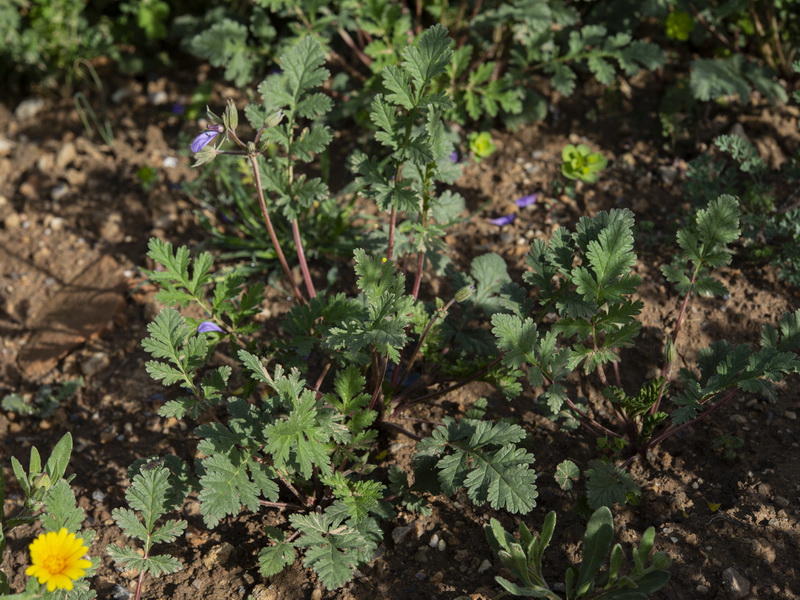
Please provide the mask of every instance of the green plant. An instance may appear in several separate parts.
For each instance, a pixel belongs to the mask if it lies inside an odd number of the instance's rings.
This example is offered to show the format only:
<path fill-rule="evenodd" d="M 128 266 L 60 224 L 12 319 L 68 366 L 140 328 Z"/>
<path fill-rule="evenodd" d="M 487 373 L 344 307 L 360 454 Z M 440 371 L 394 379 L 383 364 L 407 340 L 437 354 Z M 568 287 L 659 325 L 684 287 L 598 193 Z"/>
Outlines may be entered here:
<path fill-rule="evenodd" d="M 484 158 L 486 158 L 491 155 L 496 151 L 496 146 L 493 141 L 490 132 L 474 132 L 469 135 L 469 148 L 475 158 L 475 160 L 479 162 Z"/>
<path fill-rule="evenodd" d="M 6 394 L 0 403 L 3 409 L 25 416 L 34 416 L 45 419 L 53 415 L 62 403 L 74 396 L 83 383 L 83 379 L 79 379 L 66 382 L 54 387 L 47 384 L 41 386 L 30 400 L 16 393 Z"/>
<path fill-rule="evenodd" d="M 133 476 L 130 486 L 126 492 L 127 503 L 135 510 L 123 508 L 114 509 L 112 515 L 116 523 L 129 538 L 134 538 L 142 542 L 142 554 L 137 553 L 136 549 L 111 543 L 107 548 L 108 555 L 124 569 L 136 569 L 139 573 L 134 600 L 139 600 L 142 592 L 145 573 L 156 577 L 176 572 L 182 568 L 181 562 L 169 555 L 155 555 L 150 553 L 154 544 L 171 543 L 180 536 L 187 525 L 187 521 L 171 519 L 156 528 L 156 522 L 166 513 L 179 507 L 183 497 L 180 489 L 170 483 L 170 471 L 163 466 L 163 460 L 142 464 L 137 474 Z"/>
<path fill-rule="evenodd" d="M 777 267 L 780 278 L 795 286 L 800 286 L 800 255 L 796 245 L 800 238 L 800 212 L 793 206 L 791 197 L 780 197 L 776 179 L 794 182 L 800 180 L 800 155 L 793 156 L 781 166 L 780 170 L 770 169 L 749 140 L 739 135 L 721 135 L 714 139 L 714 144 L 719 151 L 731 158 L 703 154 L 690 162 L 683 188 L 688 199 L 695 205 L 700 205 L 726 190 L 741 195 L 742 229 L 747 242 L 746 250 L 749 257 L 759 261 L 769 261 Z M 800 62 L 794 68 L 800 73 Z M 796 100 L 800 100 L 800 93 L 796 93 Z"/>
<path fill-rule="evenodd" d="M 672 264 L 661 267 L 665 276 L 683 297 L 674 328 L 665 345 L 663 377 L 643 382 L 633 394 L 624 390 L 620 379 L 620 348 L 632 345 L 641 327 L 636 318 L 644 304 L 633 296 L 641 279 L 631 269 L 636 259 L 633 249 L 633 216 L 630 211 L 617 209 L 579 220 L 574 234 L 560 228 L 548 244 L 536 240 L 526 260 L 532 271 L 523 276 L 527 283 L 538 288 L 539 313 L 529 318 L 532 306 L 523 294 L 515 314 L 496 314 L 491 317 L 503 366 L 511 370 L 511 380 L 505 389 L 513 397 L 521 392 L 517 377 L 530 386 L 544 386 L 537 399 L 555 418 L 564 406 L 603 443 L 611 458 L 592 461 L 585 473 L 588 499 L 591 508 L 625 501 L 639 489 L 624 469 L 631 461 L 646 458 L 648 451 L 673 435 L 714 412 L 740 390 L 775 398 L 771 382 L 800 369 L 800 311 L 783 315 L 780 320 L 780 332 L 772 325 L 764 325 L 758 350 L 720 340 L 698 354 L 699 375 L 683 368 L 678 376 L 679 391 L 673 393 L 673 368 L 680 331 L 691 299 L 698 294 L 724 296 L 728 290 L 711 274 L 713 269 L 731 263 L 728 245 L 740 238 L 738 202 L 731 196 L 722 196 L 697 213 L 695 223 L 677 232 L 679 250 Z M 580 367 L 585 374 L 596 373 L 612 406 L 617 428 L 603 424 L 568 397 L 564 383 L 566 376 Z M 542 317 L 553 310 L 558 316 L 550 326 L 540 331 Z M 669 414 L 661 409 L 668 397 L 674 408 Z M 607 367 L 613 367 L 614 384 L 606 373 Z M 614 458 L 628 456 L 617 465 Z"/>
<path fill-rule="evenodd" d="M 408 13 L 401 2 L 359 2 L 340 0 L 325 5 L 306 0 L 280 0 L 270 5 L 280 19 L 276 27 L 264 18 L 262 6 L 254 7 L 249 15 L 215 14 L 207 29 L 193 38 L 188 46 L 192 52 L 225 69 L 225 77 L 241 86 L 261 78 L 267 69 L 264 55 L 277 55 L 293 44 L 291 37 L 314 36 L 344 69 L 334 81 L 334 95 L 349 100 L 339 114 L 353 116 L 368 107 L 376 93 L 380 93 L 384 69 L 402 62 L 409 30 L 419 34 L 424 28 L 438 25 L 448 28 L 457 42 L 453 59 L 432 84 L 435 91 L 447 91 L 454 104 L 447 109 L 447 118 L 460 122 L 500 116 L 513 125 L 542 118 L 547 111 L 546 102 L 534 75 L 544 75 L 561 94 L 570 95 L 575 90 L 576 70 L 589 70 L 602 85 L 611 85 L 619 73 L 633 77 L 641 68 L 654 69 L 664 64 L 664 55 L 654 43 L 634 39 L 633 30 L 611 32 L 602 24 L 584 24 L 579 7 L 561 0 L 515 0 L 511 2 L 490 1 L 479 4 L 421 1 L 415 14 Z"/>
<path fill-rule="evenodd" d="M 64 476 L 72 454 L 72 437 L 68 432 L 56 444 L 43 466 L 38 449 L 32 446 L 27 470 L 13 455 L 11 461 L 12 470 L 23 495 L 22 507 L 15 515 L 1 518 L 0 529 L 0 556 L 2 556 L 8 532 L 18 526 L 40 522 L 45 532 L 54 534 L 60 531 L 76 533 L 85 518 L 84 511 L 76 505 L 76 499 L 70 483 L 74 476 Z M 95 556 L 91 561 L 91 567 L 79 569 L 86 574 L 80 578 L 68 575 L 67 584 L 72 590 L 70 597 L 80 600 L 90 600 L 97 595 L 90 589 L 87 579 L 95 574 L 100 562 Z M 29 577 L 24 591 L 17 594 L 2 597 L 12 600 L 54 599 L 63 597 L 63 592 L 39 583 L 36 577 Z M 0 569 L 0 595 L 10 594 L 8 576 Z M 82 542 L 90 546 L 94 536 L 94 530 L 84 530 L 79 532 Z M 5 503 L 5 481 L 2 468 L 0 471 L 0 503 Z"/>
<path fill-rule="evenodd" d="M 0 11 L 0 38 L 3 42 L 0 52 L 0 74 L 13 81 L 27 80 L 46 88 L 70 87 L 74 82 L 75 72 L 72 66 L 80 59 L 90 60 L 113 51 L 110 41 L 110 23 L 107 19 L 88 17 L 84 0 L 12 0 L 4 3 Z"/>
<path fill-rule="evenodd" d="M 670 557 L 665 553 L 653 554 L 651 565 L 647 564 L 654 544 L 655 530 L 650 526 L 642 536 L 639 545 L 632 548 L 634 567 L 630 574 L 622 575 L 624 552 L 619 542 L 612 547 L 614 528 L 612 514 L 608 508 L 603 507 L 596 510 L 588 521 L 583 546 L 583 558 L 579 564 L 568 564 L 566 571 L 563 596 L 553 591 L 544 579 L 542 564 L 543 555 L 552 538 L 556 523 L 556 512 L 551 512 L 546 516 L 540 533 L 532 533 L 522 521 L 519 525 L 519 540 L 504 530 L 498 520 L 492 519 L 484 529 L 489 544 L 504 566 L 523 584 L 519 585 L 499 576 L 495 578 L 506 591 L 497 598 L 509 595 L 543 598 L 550 600 L 602 599 L 607 600 L 646 599 L 669 581 Z M 608 556 L 608 566 L 601 572 Z"/>
<path fill-rule="evenodd" d="M 725 294 L 712 270 L 730 263 L 730 245 L 739 238 L 739 203 L 731 196 L 716 197 L 678 236 L 674 263 L 663 271 L 684 297 L 665 351 L 664 376 L 625 391 L 620 374 L 621 349 L 632 346 L 640 328 L 632 212 L 618 209 L 581 219 L 573 232 L 560 227 L 549 242 L 533 241 L 524 278 L 536 294 L 514 282 L 501 255 L 491 253 L 474 258 L 465 273 L 446 262 L 444 238 L 463 210 L 464 200 L 446 187 L 460 172 L 452 160 L 453 138 L 446 133 L 444 116 L 455 104 L 436 84 L 456 58 L 445 27 L 437 24 L 419 35 L 379 72 L 383 91 L 372 96 L 368 115 L 375 128 L 374 138 L 356 146 L 349 160 L 355 181 L 351 187 L 379 226 L 353 254 L 354 283 L 329 278 L 329 287 L 319 286 L 319 271 L 305 259 L 306 230 L 314 204 L 329 194 L 319 166 L 333 131 L 321 119 L 334 110 L 323 47 L 309 35 L 280 55 L 280 68 L 259 86 L 260 100 L 243 108 L 254 132 L 252 139 L 244 139 L 237 109 L 231 101 L 220 117 L 209 110 L 210 125 L 191 142 L 197 165 L 218 166 L 220 160 L 242 160 L 283 277 L 295 303 L 268 333 L 255 317 L 263 300 L 264 283 L 248 287 L 241 272 L 216 270 L 211 255 L 203 252 L 191 261 L 188 249 L 151 239 L 149 256 L 158 266 L 149 277 L 163 288 L 156 298 L 169 306 L 150 325 L 143 346 L 154 358 L 145 366 L 152 377 L 181 391 L 158 410 L 162 416 L 199 421 L 197 475 L 201 516 L 209 527 L 244 512 L 283 509 L 287 517 L 265 533 L 270 542 L 259 553 L 260 572 L 270 577 L 301 556 L 328 589 L 343 585 L 380 545 L 383 522 L 399 507 L 426 511 L 425 493 L 454 494 L 461 490 L 476 503 L 523 514 L 535 507 L 537 488 L 530 442 L 521 426 L 487 419 L 486 402 L 464 417 L 443 416 L 427 438 L 407 429 L 403 413 L 480 378 L 492 382 L 510 399 L 535 389 L 535 399 L 555 419 L 575 428 L 578 423 L 598 438 L 599 457 L 582 469 L 564 462 L 556 473 L 562 486 L 586 479 L 586 503 L 593 508 L 634 500 L 640 488 L 625 468 L 665 440 L 717 410 L 739 390 L 770 394 L 770 383 L 800 368 L 800 312 L 782 317 L 779 330 L 765 325 L 759 350 L 720 342 L 698 356 L 698 372 L 672 373 L 681 326 L 691 299 L 699 293 Z M 373 453 L 392 431 L 418 441 L 411 472 L 377 469 Z M 575 371 L 599 379 L 610 411 L 569 396 L 566 381 Z M 290 267 L 274 224 L 282 218 L 291 230 L 303 286 Z M 575 148 L 574 174 L 595 176 L 600 161 Z M 599 566 L 578 571 L 581 594 L 588 590 Z M 175 307 L 194 306 L 193 318 L 183 317 Z M 602 512 L 596 526 L 606 532 L 606 518 Z M 232 354 L 223 364 L 212 357 Z"/>
<path fill-rule="evenodd" d="M 597 181 L 599 177 L 599 173 L 603 171 L 607 164 L 607 159 L 599 153 L 592 153 L 589 147 L 584 144 L 575 145 L 567 144 L 562 151 L 562 162 L 561 171 L 563 175 L 569 179 L 578 179 L 586 183 L 593 183 Z"/>

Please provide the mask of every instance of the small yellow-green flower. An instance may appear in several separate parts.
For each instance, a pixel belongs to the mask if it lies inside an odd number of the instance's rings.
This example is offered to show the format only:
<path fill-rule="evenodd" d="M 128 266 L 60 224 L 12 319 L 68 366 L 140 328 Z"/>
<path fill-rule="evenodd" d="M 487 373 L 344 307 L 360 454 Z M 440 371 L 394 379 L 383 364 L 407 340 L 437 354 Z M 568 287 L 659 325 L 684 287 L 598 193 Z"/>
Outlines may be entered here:
<path fill-rule="evenodd" d="M 56 589 L 73 590 L 73 581 L 85 576 L 85 569 L 91 567 L 91 561 L 84 559 L 88 549 L 83 543 L 82 539 L 62 528 L 59 532 L 50 532 L 41 535 L 32 542 L 29 547 L 32 565 L 25 571 L 27 575 L 36 577 L 40 584 L 47 584 L 47 590 L 51 592 Z"/>

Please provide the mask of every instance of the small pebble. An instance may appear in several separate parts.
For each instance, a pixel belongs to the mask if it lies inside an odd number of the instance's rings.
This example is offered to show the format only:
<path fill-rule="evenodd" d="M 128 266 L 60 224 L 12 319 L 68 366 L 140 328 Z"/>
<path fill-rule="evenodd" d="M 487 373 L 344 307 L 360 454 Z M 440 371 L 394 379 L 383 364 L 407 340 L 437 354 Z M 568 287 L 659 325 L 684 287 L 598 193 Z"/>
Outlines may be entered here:
<path fill-rule="evenodd" d="M 51 198 L 54 202 L 58 202 L 68 194 L 70 190 L 69 186 L 63 183 L 59 183 L 52 189 L 50 194 Z"/>
<path fill-rule="evenodd" d="M 164 90 L 148 94 L 147 98 L 149 103 L 156 106 L 166 104 L 168 101 L 168 95 Z"/>
<path fill-rule="evenodd" d="M 99 490 L 94 490 L 92 493 L 92 499 L 98 502 L 102 502 L 105 499 L 106 495 L 105 493 L 98 489 Z"/>
<path fill-rule="evenodd" d="M 784 413 L 784 417 L 791 421 L 797 420 L 797 415 L 795 411 L 785 411 Z"/>
<path fill-rule="evenodd" d="M 172 156 L 168 156 L 163 159 L 163 160 L 162 164 L 164 168 L 174 168 L 178 166 L 178 160 L 176 157 Z"/>
<path fill-rule="evenodd" d="M 736 424 L 743 425 L 747 424 L 747 420 L 743 415 L 735 414 L 734 414 L 729 416 L 729 420 L 732 422 Z"/>
<path fill-rule="evenodd" d="M 790 503 L 789 500 L 782 496 L 776 495 L 773 500 L 775 504 L 783 508 L 784 508 L 788 507 Z"/>
<path fill-rule="evenodd" d="M 408 534 L 414 529 L 412 524 L 404 526 L 396 527 L 392 530 L 391 535 L 393 542 L 397 545 L 402 544 L 408 536 Z"/>
<path fill-rule="evenodd" d="M 696 591 L 700 593 L 707 593 L 709 592 L 709 588 L 704 585 L 700 584 L 696 586 Z"/>
<path fill-rule="evenodd" d="M 483 573 L 487 571 L 492 568 L 492 564 L 488 559 L 484 559 L 480 566 L 478 568 L 478 573 Z"/>
<path fill-rule="evenodd" d="M 431 538 L 429 542 L 429 546 L 432 548 L 437 548 L 438 545 L 440 540 L 438 533 L 434 533 Z"/>
<path fill-rule="evenodd" d="M 415 576 L 420 581 L 425 579 L 426 578 L 426 574 L 424 572 L 420 571 L 416 573 Z"/>
<path fill-rule="evenodd" d="M 729 567 L 723 571 L 722 577 L 723 581 L 723 587 L 727 590 L 730 597 L 734 600 L 742 600 L 749 595 L 751 586 L 749 581 L 742 576 L 735 568 Z"/>
<path fill-rule="evenodd" d="M 22 101 L 15 109 L 15 115 L 18 120 L 26 120 L 31 119 L 37 115 L 45 106 L 45 101 L 40 98 L 30 98 Z"/>
<path fill-rule="evenodd" d="M 131 596 L 131 592 L 126 588 L 116 583 L 111 590 L 111 596 L 110 596 L 112 600 L 128 600 Z"/>
<path fill-rule="evenodd" d="M 130 90 L 124 88 L 120 88 L 116 90 L 111 94 L 111 99 L 114 104 L 119 104 L 126 98 L 131 95 Z"/>
<path fill-rule="evenodd" d="M 438 542 L 437 547 L 437 551 L 442 552 L 446 549 L 447 545 L 444 539 L 440 539 Z"/>

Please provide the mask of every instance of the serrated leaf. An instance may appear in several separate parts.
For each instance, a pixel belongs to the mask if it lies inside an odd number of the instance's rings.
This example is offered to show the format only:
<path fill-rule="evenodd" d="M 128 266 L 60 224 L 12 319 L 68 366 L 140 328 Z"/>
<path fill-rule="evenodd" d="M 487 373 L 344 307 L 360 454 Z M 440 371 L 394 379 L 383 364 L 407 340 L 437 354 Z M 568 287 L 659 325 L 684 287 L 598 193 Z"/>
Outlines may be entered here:
<path fill-rule="evenodd" d="M 126 508 L 117 508 L 112 511 L 112 517 L 118 527 L 122 529 L 126 536 L 140 540 L 146 540 L 148 536 L 148 530 L 140 521 L 138 517 L 134 511 Z"/>
<path fill-rule="evenodd" d="M 243 504 L 251 511 L 257 510 L 259 506 L 259 488 L 248 478 L 247 462 L 242 451 L 232 451 L 229 456 L 218 454 L 209 457 L 202 462 L 205 472 L 200 479 L 200 483 L 202 490 L 200 494 L 201 510 L 204 521 L 208 527 L 215 527 L 224 516 L 231 515 L 238 515 Z"/>
<path fill-rule="evenodd" d="M 48 491 L 44 499 L 44 503 L 46 511 L 41 517 L 43 528 L 48 532 L 58 531 L 62 528 L 66 528 L 70 532 L 76 532 L 85 516 L 83 510 L 76 505 L 75 494 L 65 479 L 59 479 Z"/>
<path fill-rule="evenodd" d="M 260 551 L 258 557 L 259 573 L 265 577 L 271 577 L 282 571 L 286 567 L 293 563 L 296 559 L 296 552 L 292 544 L 281 541 L 271 546 L 267 546 Z"/>
<path fill-rule="evenodd" d="M 448 38 L 448 30 L 442 25 L 438 23 L 419 36 L 413 45 L 405 48 L 402 53 L 404 59 L 403 68 L 411 77 L 418 88 L 423 88 L 439 75 L 445 73 L 452 57 L 451 42 Z"/>
<path fill-rule="evenodd" d="M 410 110 L 416 106 L 416 101 L 412 94 L 410 86 L 410 79 L 406 72 L 393 65 L 389 65 L 381 72 L 383 84 L 391 93 L 386 96 L 387 101 Z"/>

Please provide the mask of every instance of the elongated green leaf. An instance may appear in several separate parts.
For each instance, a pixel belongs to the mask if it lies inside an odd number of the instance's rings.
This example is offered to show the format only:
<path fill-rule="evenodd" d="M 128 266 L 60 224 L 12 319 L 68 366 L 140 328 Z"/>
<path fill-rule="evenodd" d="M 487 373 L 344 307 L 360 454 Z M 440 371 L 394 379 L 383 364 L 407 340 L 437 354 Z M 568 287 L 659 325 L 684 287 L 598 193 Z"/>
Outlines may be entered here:
<path fill-rule="evenodd" d="M 579 571 L 576 592 L 578 597 L 591 590 L 593 582 L 608 554 L 614 534 L 613 519 L 610 510 L 606 507 L 601 507 L 594 512 L 588 523 L 585 535 L 583 556 Z"/>

